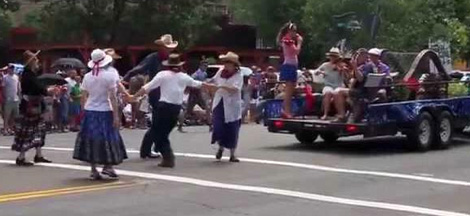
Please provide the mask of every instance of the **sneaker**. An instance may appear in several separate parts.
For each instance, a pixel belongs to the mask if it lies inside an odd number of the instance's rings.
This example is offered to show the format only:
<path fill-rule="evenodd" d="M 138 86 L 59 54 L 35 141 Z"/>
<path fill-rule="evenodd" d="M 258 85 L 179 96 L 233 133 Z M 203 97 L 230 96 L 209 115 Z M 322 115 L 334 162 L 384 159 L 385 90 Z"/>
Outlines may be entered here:
<path fill-rule="evenodd" d="M 102 180 L 103 178 L 99 173 L 98 171 L 92 171 L 89 178 L 91 179 L 89 180 L 96 180 L 94 181 Z"/>
<path fill-rule="evenodd" d="M 230 158 L 229 162 L 235 163 L 239 163 L 240 161 L 237 157 L 233 156 L 231 157 Z"/>
<path fill-rule="evenodd" d="M 106 175 L 111 178 L 115 179 L 119 178 L 119 177 L 114 170 L 115 169 L 106 168 L 104 169 L 103 170 L 101 174 Z"/>
<path fill-rule="evenodd" d="M 39 157 L 35 156 L 34 161 L 34 163 L 51 163 L 53 162 L 43 157 Z"/>
<path fill-rule="evenodd" d="M 223 150 L 221 150 L 219 149 L 216 154 L 216 158 L 217 160 L 221 160 L 223 155 Z"/>
<path fill-rule="evenodd" d="M 34 164 L 30 162 L 25 160 L 25 158 L 21 159 L 17 158 L 16 161 L 16 165 L 19 166 L 24 167 L 33 166 Z"/>

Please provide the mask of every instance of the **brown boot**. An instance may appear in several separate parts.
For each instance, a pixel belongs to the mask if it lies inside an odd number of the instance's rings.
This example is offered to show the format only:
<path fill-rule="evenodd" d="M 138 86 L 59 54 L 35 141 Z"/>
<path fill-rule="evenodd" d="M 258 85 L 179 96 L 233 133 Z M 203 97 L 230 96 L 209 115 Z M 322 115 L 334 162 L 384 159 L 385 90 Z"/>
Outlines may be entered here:
<path fill-rule="evenodd" d="M 175 158 L 173 157 L 169 157 L 165 158 L 165 156 L 162 161 L 158 166 L 160 167 L 169 168 L 174 168 L 175 166 Z"/>

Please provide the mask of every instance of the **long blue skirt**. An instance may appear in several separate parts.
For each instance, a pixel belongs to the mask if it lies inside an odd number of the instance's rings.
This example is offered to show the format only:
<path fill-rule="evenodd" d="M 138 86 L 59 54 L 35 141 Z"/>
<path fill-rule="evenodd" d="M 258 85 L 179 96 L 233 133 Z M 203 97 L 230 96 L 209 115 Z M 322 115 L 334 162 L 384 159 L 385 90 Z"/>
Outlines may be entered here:
<path fill-rule="evenodd" d="M 224 104 L 222 99 L 213 111 L 213 123 L 212 144 L 217 142 L 220 146 L 229 149 L 235 149 L 238 143 L 239 133 L 241 125 L 241 119 L 233 122 L 226 123 L 225 121 Z"/>
<path fill-rule="evenodd" d="M 118 129 L 113 127 L 113 116 L 112 112 L 85 111 L 81 124 L 81 131 L 79 132 L 76 140 L 73 158 L 85 162 L 104 165 L 118 165 L 128 158 L 124 144 Z"/>

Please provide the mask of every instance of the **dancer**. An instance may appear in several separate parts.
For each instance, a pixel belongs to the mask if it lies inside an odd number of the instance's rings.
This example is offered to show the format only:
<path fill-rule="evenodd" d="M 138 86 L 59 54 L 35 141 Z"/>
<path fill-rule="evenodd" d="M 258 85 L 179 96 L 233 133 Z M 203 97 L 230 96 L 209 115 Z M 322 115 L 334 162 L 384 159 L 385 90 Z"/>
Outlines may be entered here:
<path fill-rule="evenodd" d="M 303 39 L 297 32 L 297 28 L 295 24 L 291 22 L 287 22 L 281 29 L 277 37 L 277 41 L 282 48 L 284 57 L 284 62 L 281 67 L 280 80 L 286 82 L 286 89 L 284 97 L 282 118 L 292 118 L 291 102 L 293 94 L 294 94 L 297 80 L 298 56 L 301 50 Z"/>
<path fill-rule="evenodd" d="M 87 73 L 84 78 L 82 84 L 82 106 L 85 111 L 80 131 L 77 136 L 73 158 L 82 161 L 90 163 L 91 167 L 91 173 L 90 178 L 94 180 L 98 180 L 103 179 L 97 169 L 97 165 L 104 165 L 102 174 L 114 178 L 119 178 L 112 166 L 122 163 L 127 157 L 126 150 L 123 141 L 119 132 L 120 123 L 116 93 L 118 89 L 119 76 L 116 70 L 110 66 L 113 60 L 111 56 L 107 55 L 103 50 L 97 49 L 91 53 L 91 61 L 87 64 L 92 69 L 91 73 Z"/>
<path fill-rule="evenodd" d="M 243 86 L 243 76 L 240 71 L 240 64 L 238 55 L 232 52 L 228 52 L 227 54 L 219 57 L 224 63 L 224 69 L 216 74 L 212 80 L 216 84 L 211 87 L 216 89 L 213 106 L 213 123 L 214 127 L 212 137 L 212 144 L 217 142 L 219 146 L 216 156 L 217 161 L 221 159 L 225 148 L 226 149 L 230 149 L 230 162 L 239 162 L 239 160 L 235 154 L 238 142 L 239 132 L 241 124 L 242 114 L 242 104 L 241 93 Z"/>
<path fill-rule="evenodd" d="M 154 110 L 152 118 L 152 125 L 149 133 L 152 135 L 152 141 L 156 144 L 155 151 L 161 153 L 163 158 L 162 162 L 158 165 L 161 167 L 173 168 L 175 165 L 175 158 L 170 144 L 169 135 L 175 126 L 176 126 L 183 101 L 184 92 L 187 87 L 200 88 L 204 83 L 195 80 L 190 76 L 182 71 L 182 67 L 185 63 L 180 61 L 180 55 L 176 54 L 171 54 L 168 60 L 163 61 L 162 65 L 168 67 L 169 70 L 160 71 L 152 80 L 141 88 L 135 95 L 130 98 L 131 101 L 155 89 L 160 88 L 161 95 L 157 106 L 153 106 Z"/>
<path fill-rule="evenodd" d="M 150 80 L 154 78 L 159 71 L 163 70 L 162 62 L 168 59 L 168 55 L 178 46 L 178 42 L 173 40 L 172 35 L 167 34 L 162 36 L 162 37 L 154 42 L 157 46 L 157 52 L 149 54 L 144 60 L 126 74 L 123 81 L 129 81 L 131 77 L 132 77 L 138 74 L 148 74 Z M 151 133 L 152 129 L 148 129 L 142 141 L 140 152 L 140 157 L 143 159 L 154 159 L 160 157 L 151 153 L 153 142 L 153 136 Z M 156 112 L 160 96 L 160 91 L 158 88 L 150 92 L 148 96 L 149 103 L 152 108 L 152 116 L 156 116 Z"/>
<path fill-rule="evenodd" d="M 15 131 L 15 138 L 12 150 L 19 152 L 19 155 L 16 160 L 16 165 L 21 166 L 30 166 L 34 164 L 25 160 L 25 153 L 32 148 L 36 148 L 36 155 L 34 158 L 34 163 L 51 163 L 51 161 L 46 159 L 42 154 L 41 148 L 45 145 L 46 132 L 45 125 L 42 115 L 45 111 L 44 97 L 53 92 L 52 88 L 48 90 L 45 86 L 41 84 L 37 78 L 40 72 L 38 55 L 40 51 L 34 53 L 28 50 L 23 55 L 25 59 L 25 67 L 21 79 L 21 86 L 23 97 L 20 103 L 20 111 L 21 117 L 18 122 L 19 124 Z"/>

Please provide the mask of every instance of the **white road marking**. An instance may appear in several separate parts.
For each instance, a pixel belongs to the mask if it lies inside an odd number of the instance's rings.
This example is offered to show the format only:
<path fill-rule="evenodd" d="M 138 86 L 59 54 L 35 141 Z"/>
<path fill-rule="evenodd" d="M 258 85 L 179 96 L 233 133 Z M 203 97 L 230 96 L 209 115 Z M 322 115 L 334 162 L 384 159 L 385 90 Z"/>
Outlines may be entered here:
<path fill-rule="evenodd" d="M 412 180 L 417 181 L 460 186 L 470 187 L 470 182 L 466 181 L 437 178 L 415 175 L 395 173 L 375 171 L 357 170 L 351 169 L 339 168 L 316 165 L 297 163 L 293 162 L 289 162 L 266 160 L 246 158 L 240 158 L 241 162 L 246 162 L 258 164 L 272 165 L 279 166 L 290 167 L 313 170 L 329 172 L 342 173 L 359 175 L 363 175 L 392 178 Z M 185 153 L 175 153 L 176 156 L 182 157 L 195 158 L 208 159 L 212 159 L 215 157 L 212 155 L 203 154 Z M 72 152 L 73 148 L 43 147 L 44 150 L 61 151 Z M 137 154 L 139 153 L 139 150 L 127 150 L 128 153 Z M 10 147 L 0 146 L 0 149 L 11 149 Z"/>
<path fill-rule="evenodd" d="M 413 213 L 436 216 L 470 216 L 469 214 L 440 210 L 420 207 L 397 204 L 381 202 L 369 201 L 345 198 L 336 197 L 290 190 L 279 189 L 273 188 L 252 186 L 232 184 L 223 183 L 192 178 L 157 174 L 124 170 L 116 170 L 120 175 L 141 178 L 174 182 L 199 186 L 204 187 L 223 189 L 229 190 L 249 192 L 290 197 L 337 204 L 363 207 L 396 211 Z M 88 171 L 91 169 L 86 166 L 66 164 L 39 164 L 39 166 L 75 170 Z M 0 160 L 0 164 L 13 164 L 16 162 L 9 160 Z"/>

